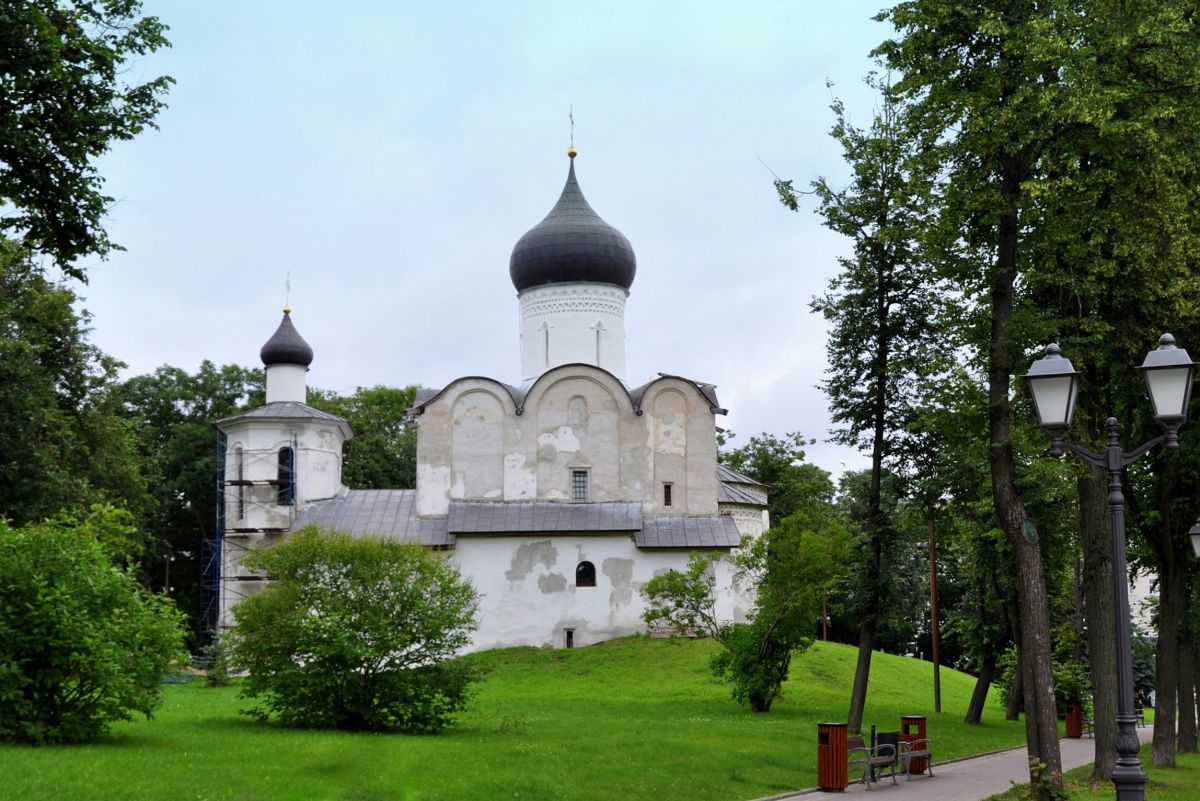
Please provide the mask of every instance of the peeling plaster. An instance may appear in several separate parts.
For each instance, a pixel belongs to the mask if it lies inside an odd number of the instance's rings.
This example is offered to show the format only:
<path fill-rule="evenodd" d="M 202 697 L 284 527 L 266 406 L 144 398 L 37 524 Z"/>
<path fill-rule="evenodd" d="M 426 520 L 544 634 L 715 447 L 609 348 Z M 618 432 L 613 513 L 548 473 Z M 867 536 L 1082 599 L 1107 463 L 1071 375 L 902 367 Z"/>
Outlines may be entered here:
<path fill-rule="evenodd" d="M 504 574 L 509 581 L 522 581 L 533 569 L 534 563 L 540 563 L 547 568 L 555 567 L 558 553 L 550 540 L 539 541 L 521 544 L 513 554 L 510 564 L 510 569 Z"/>
<path fill-rule="evenodd" d="M 525 467 L 526 459 L 524 453 L 511 453 L 505 456 L 504 468 L 505 472 L 504 479 L 505 495 L 506 499 L 536 498 L 536 467 Z"/>
<path fill-rule="evenodd" d="M 561 426 L 554 432 L 548 432 L 541 434 L 537 437 L 538 446 L 552 446 L 559 451 L 568 452 L 579 452 L 581 445 L 581 441 L 570 426 Z"/>
<path fill-rule="evenodd" d="M 545 594 L 564 592 L 567 586 L 566 578 L 560 573 L 555 572 L 540 576 L 539 575 L 538 582 L 539 589 Z"/>
<path fill-rule="evenodd" d="M 660 454 L 686 456 L 686 427 L 684 422 L 674 422 L 673 415 L 667 415 L 666 418 L 657 420 L 656 433 L 656 449 Z"/>
<path fill-rule="evenodd" d="M 616 607 L 623 604 L 628 604 L 633 600 L 634 592 L 632 585 L 632 580 L 634 569 L 634 559 L 611 558 L 605 558 L 602 564 L 602 573 L 609 577 L 613 585 L 613 589 L 610 595 L 610 607 Z"/>

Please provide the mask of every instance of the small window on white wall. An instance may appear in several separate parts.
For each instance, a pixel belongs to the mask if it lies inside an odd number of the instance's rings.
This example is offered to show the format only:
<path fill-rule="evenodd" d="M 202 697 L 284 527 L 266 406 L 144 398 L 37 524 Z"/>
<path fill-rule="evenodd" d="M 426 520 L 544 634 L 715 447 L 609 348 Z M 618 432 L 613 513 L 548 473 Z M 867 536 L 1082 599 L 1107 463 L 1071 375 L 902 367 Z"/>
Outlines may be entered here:
<path fill-rule="evenodd" d="M 575 502 L 586 502 L 588 499 L 588 472 L 585 470 L 571 470 L 571 477 L 572 500 Z"/>
<path fill-rule="evenodd" d="M 663 507 L 673 507 L 673 484 L 670 482 L 664 482 L 663 487 Z"/>

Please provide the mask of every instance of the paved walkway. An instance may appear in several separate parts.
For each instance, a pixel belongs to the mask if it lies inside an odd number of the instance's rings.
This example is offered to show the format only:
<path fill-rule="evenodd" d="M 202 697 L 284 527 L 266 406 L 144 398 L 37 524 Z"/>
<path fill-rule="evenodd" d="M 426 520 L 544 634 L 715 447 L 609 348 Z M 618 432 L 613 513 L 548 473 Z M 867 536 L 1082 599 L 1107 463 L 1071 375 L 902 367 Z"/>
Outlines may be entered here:
<path fill-rule="evenodd" d="M 911 781 L 897 775 L 898 786 L 893 786 L 890 779 L 885 778 L 870 791 L 870 797 L 879 801 L 980 801 L 1010 788 L 1013 783 L 1026 784 L 1029 778 L 1026 747 L 1022 746 L 1011 750 L 933 766 L 937 775 L 914 776 Z M 1090 738 L 1059 740 L 1064 771 L 1092 763 L 1094 759 L 1094 741 Z M 772 797 L 771 801 L 788 801 L 805 797 L 805 801 L 813 801 L 820 790 L 810 789 Z M 821 794 L 828 798 L 868 792 L 862 783 L 851 784 L 843 794 Z M 1137 729 L 1143 745 L 1151 741 L 1153 733 L 1152 725 Z M 1144 766 L 1149 761 L 1149 749 L 1144 747 L 1140 755 Z"/>

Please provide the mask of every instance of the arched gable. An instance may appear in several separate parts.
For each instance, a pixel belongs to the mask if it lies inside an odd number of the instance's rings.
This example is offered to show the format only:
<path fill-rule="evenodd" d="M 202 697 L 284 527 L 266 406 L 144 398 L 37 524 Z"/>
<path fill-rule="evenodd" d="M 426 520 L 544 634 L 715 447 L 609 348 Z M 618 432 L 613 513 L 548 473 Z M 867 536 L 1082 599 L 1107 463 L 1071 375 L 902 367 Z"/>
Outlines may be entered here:
<path fill-rule="evenodd" d="M 526 410 L 538 408 L 542 398 L 550 389 L 566 379 L 585 378 L 604 388 L 610 398 L 618 405 L 618 413 L 641 414 L 626 386 L 613 374 L 594 365 L 575 363 L 555 367 L 542 374 L 529 385 L 519 403 L 519 414 L 524 414 Z"/>
<path fill-rule="evenodd" d="M 502 495 L 505 446 L 505 411 L 501 396 L 481 386 L 457 393 L 450 411 L 450 444 L 451 478 L 450 497 L 456 499 L 499 499 Z"/>
<path fill-rule="evenodd" d="M 620 468 L 623 437 L 621 433 L 622 421 L 635 419 L 635 413 L 623 385 L 607 372 L 589 365 L 582 365 L 574 369 L 560 368 L 550 371 L 531 386 L 524 403 L 523 442 L 528 464 L 536 465 L 537 495 L 548 499 L 602 501 L 624 497 Z"/>

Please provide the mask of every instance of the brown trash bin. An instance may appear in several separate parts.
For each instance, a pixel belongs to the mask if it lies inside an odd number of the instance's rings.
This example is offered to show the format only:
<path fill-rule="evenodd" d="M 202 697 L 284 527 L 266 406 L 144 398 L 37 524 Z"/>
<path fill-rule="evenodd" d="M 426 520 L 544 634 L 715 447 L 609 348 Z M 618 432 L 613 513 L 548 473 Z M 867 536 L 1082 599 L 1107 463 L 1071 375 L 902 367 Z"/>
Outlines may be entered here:
<path fill-rule="evenodd" d="M 848 770 L 847 723 L 818 723 L 818 786 L 821 791 L 832 792 L 844 791 L 848 784 Z"/>
<path fill-rule="evenodd" d="M 901 716 L 901 738 L 904 742 L 909 743 L 927 738 L 927 719 L 923 716 Z M 910 765 L 910 773 L 924 773 L 927 768 L 927 758 L 913 759 Z"/>
<path fill-rule="evenodd" d="M 1065 703 L 1065 736 L 1068 738 L 1081 738 L 1083 735 L 1083 723 L 1082 704 L 1078 703 Z"/>

